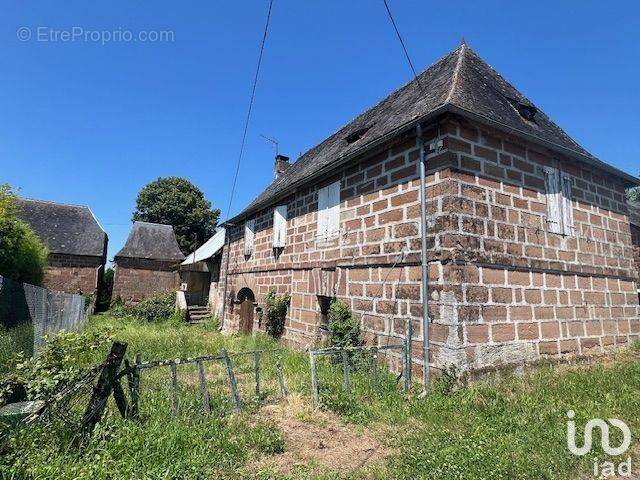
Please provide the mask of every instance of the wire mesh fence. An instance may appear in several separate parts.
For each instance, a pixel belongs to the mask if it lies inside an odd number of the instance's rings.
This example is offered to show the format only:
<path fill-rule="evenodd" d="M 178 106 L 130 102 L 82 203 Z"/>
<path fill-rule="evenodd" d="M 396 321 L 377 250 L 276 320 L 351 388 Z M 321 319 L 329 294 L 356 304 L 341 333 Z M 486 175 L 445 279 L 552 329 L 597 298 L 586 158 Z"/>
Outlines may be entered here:
<path fill-rule="evenodd" d="M 397 388 L 397 383 L 401 378 L 403 391 L 407 394 L 411 386 L 411 350 L 413 331 L 411 319 L 406 319 L 404 337 L 388 337 L 392 341 L 382 345 L 313 349 L 309 349 L 309 357 L 311 380 L 311 387 L 313 407 L 316 408 L 326 403 L 326 399 L 333 401 L 349 401 L 355 398 L 363 399 Z M 400 374 L 395 380 L 390 372 L 396 370 L 392 364 L 399 359 L 401 363 Z"/>
<path fill-rule="evenodd" d="M 160 412 L 169 416 L 182 417 L 199 414 L 223 416 L 232 411 L 252 411 L 267 403 L 276 401 L 286 396 L 286 383 L 282 367 L 282 351 L 278 349 L 269 349 L 234 353 L 223 351 L 217 354 L 191 358 L 145 361 L 138 355 L 134 364 L 127 368 L 131 373 L 131 409 L 141 418 Z"/>
<path fill-rule="evenodd" d="M 17 352 L 22 352 L 28 356 L 32 356 L 43 345 L 45 336 L 62 330 L 73 331 L 85 322 L 88 316 L 85 298 L 81 295 L 50 291 L 44 288 L 13 281 L 5 277 L 0 276 L 0 365 L 8 358 Z"/>

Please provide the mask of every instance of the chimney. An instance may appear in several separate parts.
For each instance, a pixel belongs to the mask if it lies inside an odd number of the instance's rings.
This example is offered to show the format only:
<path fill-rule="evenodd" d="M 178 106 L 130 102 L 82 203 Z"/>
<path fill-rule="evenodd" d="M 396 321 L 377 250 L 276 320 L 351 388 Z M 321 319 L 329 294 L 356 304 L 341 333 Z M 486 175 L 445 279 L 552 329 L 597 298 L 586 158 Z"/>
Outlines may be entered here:
<path fill-rule="evenodd" d="M 275 158 L 274 175 L 276 179 L 277 179 L 285 173 L 291 165 L 289 162 L 289 157 L 282 155 L 278 154 Z"/>

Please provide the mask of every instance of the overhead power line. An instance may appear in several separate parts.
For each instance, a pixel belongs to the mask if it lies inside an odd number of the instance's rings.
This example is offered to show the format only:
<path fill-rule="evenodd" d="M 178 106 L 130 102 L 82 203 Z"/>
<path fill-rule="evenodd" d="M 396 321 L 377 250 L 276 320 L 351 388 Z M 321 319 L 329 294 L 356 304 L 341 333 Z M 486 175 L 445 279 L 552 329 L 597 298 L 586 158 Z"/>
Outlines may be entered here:
<path fill-rule="evenodd" d="M 261 66 L 268 30 L 271 13 L 272 10 L 273 0 L 269 0 L 269 4 L 259 54 L 257 65 L 256 69 L 248 108 L 244 126 L 240 149 L 233 181 L 226 217 L 228 220 L 234 196 L 240 167 L 245 147 L 247 134 L 252 110 L 256 91 L 257 83 Z"/>
<path fill-rule="evenodd" d="M 404 41 L 401 35 L 391 11 L 389 6 L 387 0 L 383 0 L 386 11 L 389 18 L 404 52 L 406 58 L 413 73 L 414 77 L 418 84 L 422 91 L 422 86 L 419 79 L 416 71 L 412 62 Z"/>

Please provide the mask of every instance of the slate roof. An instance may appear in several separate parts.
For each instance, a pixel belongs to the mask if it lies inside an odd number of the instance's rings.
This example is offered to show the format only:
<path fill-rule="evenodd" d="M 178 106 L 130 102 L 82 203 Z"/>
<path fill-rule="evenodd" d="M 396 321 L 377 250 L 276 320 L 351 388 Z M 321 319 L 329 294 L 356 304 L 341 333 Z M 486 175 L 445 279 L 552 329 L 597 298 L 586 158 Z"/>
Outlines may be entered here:
<path fill-rule="evenodd" d="M 629 215 L 630 223 L 640 228 L 640 202 L 636 201 L 632 201 L 628 200 L 628 206 L 630 214 Z"/>
<path fill-rule="evenodd" d="M 173 227 L 169 225 L 136 221 L 133 225 L 124 247 L 115 255 L 115 258 L 121 257 L 173 261 L 182 261 L 185 257 L 178 246 Z"/>
<path fill-rule="evenodd" d="M 324 172 L 330 165 L 357 153 L 361 153 L 378 141 L 395 134 L 428 116 L 451 111 L 520 135 L 595 165 L 623 178 L 630 183 L 638 183 L 638 179 L 599 160 L 584 149 L 559 127 L 541 110 L 537 109 L 534 122 L 526 120 L 516 109 L 520 106 L 535 106 L 463 42 L 458 48 L 448 54 L 426 69 L 415 79 L 391 94 L 325 140 L 302 155 L 285 173 L 275 180 L 235 218 L 239 218 L 273 202 L 293 188 L 309 181 L 311 176 Z M 368 128 L 361 138 L 351 143 L 346 141 L 347 137 Z"/>
<path fill-rule="evenodd" d="M 51 253 L 85 256 L 104 256 L 108 237 L 92 212 L 87 206 L 72 205 L 32 199 L 20 198 L 18 202 L 18 209 L 19 215 L 42 239 L 47 245 Z"/>

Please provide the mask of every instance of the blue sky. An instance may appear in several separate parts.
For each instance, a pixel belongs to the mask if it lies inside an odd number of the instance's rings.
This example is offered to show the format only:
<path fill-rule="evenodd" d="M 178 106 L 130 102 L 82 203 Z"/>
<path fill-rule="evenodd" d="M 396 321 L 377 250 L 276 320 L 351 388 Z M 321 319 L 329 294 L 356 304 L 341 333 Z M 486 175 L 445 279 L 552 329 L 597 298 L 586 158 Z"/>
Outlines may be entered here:
<path fill-rule="evenodd" d="M 124 245 L 137 193 L 142 186 L 160 176 L 179 175 L 196 183 L 216 207 L 226 210 L 268 1 L 133 1 L 89 2 L 82 0 L 16 2 L 3 0 L 0 21 L 0 180 L 19 188 L 22 196 L 89 205 L 110 235 L 109 259 Z M 637 2 L 556 1 L 516 2 L 437 2 L 388 0 L 417 70 L 422 70 L 458 45 L 462 35 L 476 52 L 547 113 L 576 140 L 601 159 L 636 175 L 640 170 L 640 97 L 637 90 L 640 73 L 640 7 Z M 248 202 L 272 179 L 274 149 L 260 134 L 278 139 L 281 153 L 295 158 L 412 77 L 380 0 L 334 1 L 275 0 L 255 105 L 232 214 Z M 129 31 L 134 38 L 141 32 L 172 31 L 173 41 L 125 41 Z M 92 41 L 104 31 L 122 40 Z M 77 35 L 74 41 L 61 41 L 65 31 Z"/>

